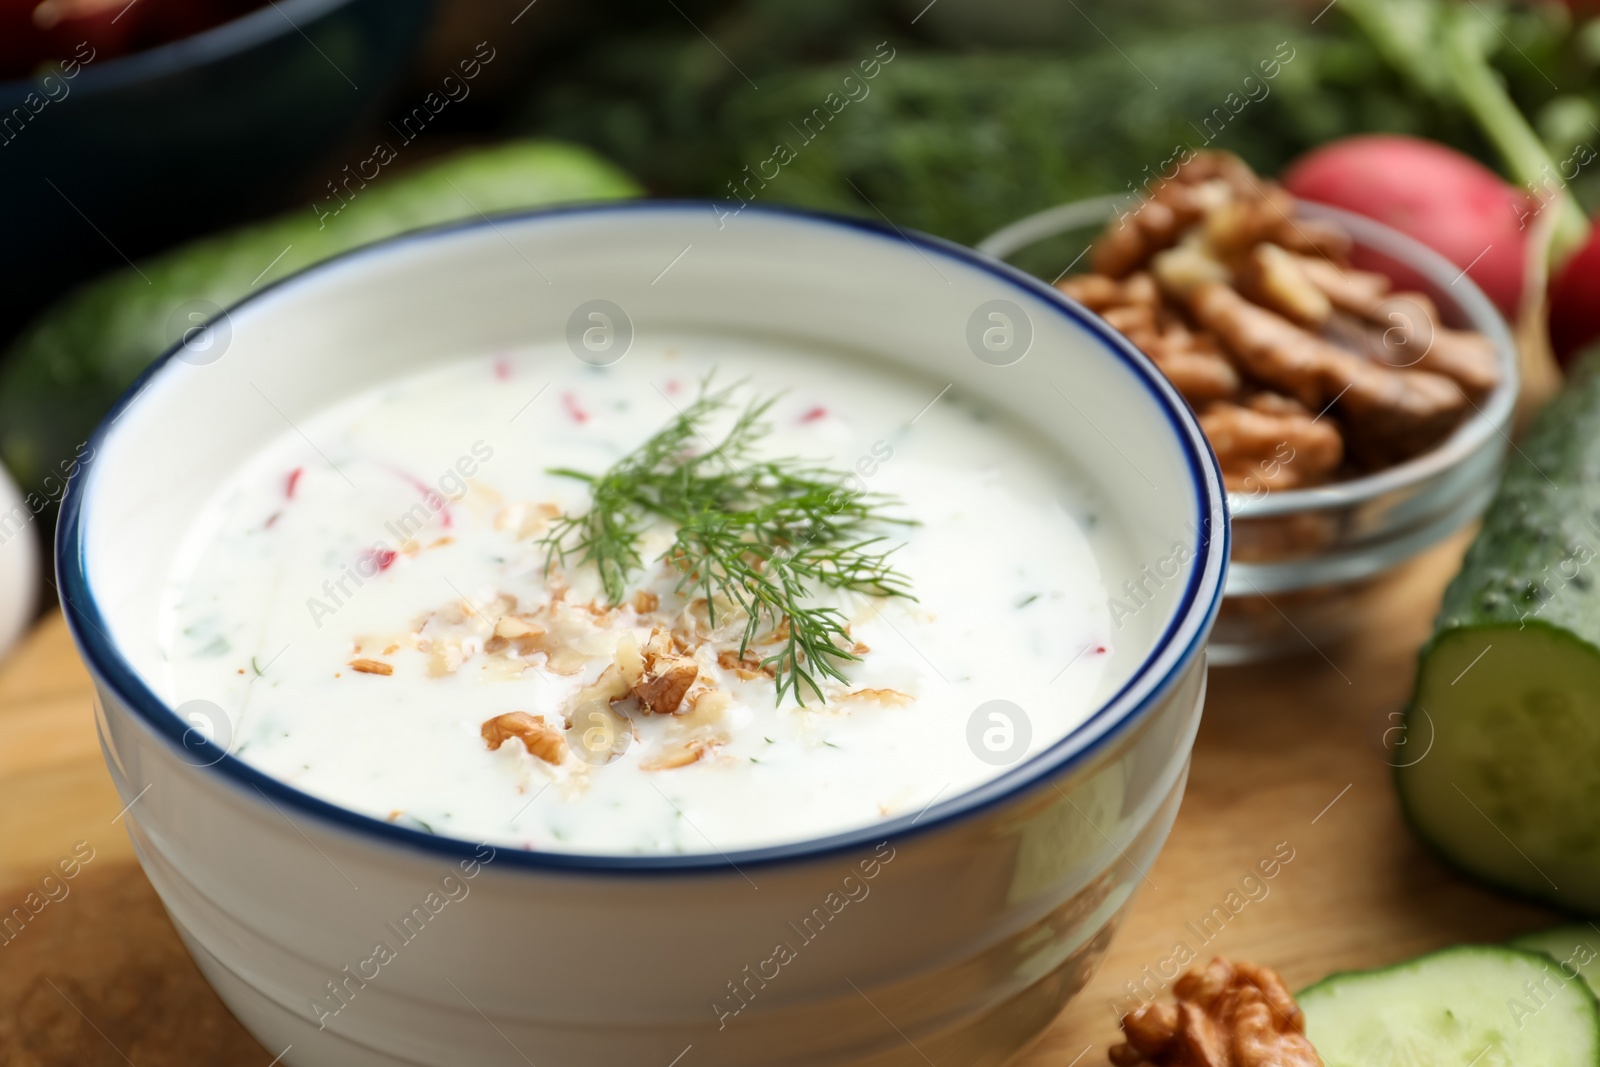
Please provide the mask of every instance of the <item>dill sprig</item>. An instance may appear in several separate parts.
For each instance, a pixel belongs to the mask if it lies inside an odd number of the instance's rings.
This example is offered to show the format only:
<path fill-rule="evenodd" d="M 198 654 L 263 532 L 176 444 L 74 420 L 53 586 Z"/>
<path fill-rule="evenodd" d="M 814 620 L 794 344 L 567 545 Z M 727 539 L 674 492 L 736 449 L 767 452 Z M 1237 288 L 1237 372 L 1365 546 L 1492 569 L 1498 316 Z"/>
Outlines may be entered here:
<path fill-rule="evenodd" d="M 857 659 L 842 611 L 812 602 L 818 590 L 826 588 L 879 597 L 911 597 L 908 579 L 889 562 L 894 550 L 876 530 L 885 524 L 911 524 L 884 514 L 897 501 L 883 494 L 854 492 L 846 487 L 847 474 L 794 458 L 757 458 L 757 444 L 772 430 L 765 417 L 777 397 L 757 398 L 746 403 L 718 442 L 706 437 L 707 425 L 733 409 L 739 384 L 713 391 L 708 380 L 695 400 L 643 444 L 599 476 L 562 467 L 549 472 L 587 482 L 592 496 L 588 512 L 562 514 L 541 541 L 547 548 L 547 567 L 571 557 L 597 568 L 606 597 L 615 605 L 625 598 L 630 578 L 644 565 L 638 548 L 644 531 L 655 521 L 666 520 L 676 528 L 675 539 L 660 559 L 679 572 L 678 593 L 706 598 L 711 625 L 715 628 L 718 603 L 731 604 L 744 619 L 739 658 L 765 633 L 775 638 L 776 650 L 759 662 L 774 672 L 779 702 L 790 691 L 802 705 L 808 693 L 823 700 L 822 679 L 846 680 L 842 666 Z"/>

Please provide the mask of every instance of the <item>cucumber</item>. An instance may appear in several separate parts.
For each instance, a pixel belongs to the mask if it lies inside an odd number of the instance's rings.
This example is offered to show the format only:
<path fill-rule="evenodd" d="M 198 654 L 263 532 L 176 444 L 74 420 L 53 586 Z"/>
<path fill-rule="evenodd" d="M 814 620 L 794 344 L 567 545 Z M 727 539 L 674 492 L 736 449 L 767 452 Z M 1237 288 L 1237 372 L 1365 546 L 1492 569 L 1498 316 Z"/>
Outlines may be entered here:
<path fill-rule="evenodd" d="M 1580 975 L 1593 991 L 1600 981 L 1600 931 L 1587 924 L 1573 924 L 1525 935 L 1507 942 L 1514 947 L 1542 952 L 1556 961 L 1564 973 Z"/>
<path fill-rule="evenodd" d="M 1493 885 L 1588 914 L 1600 914 L 1600 591 L 1595 584 L 1600 558 L 1600 350 L 1583 358 L 1565 389 L 1540 414 L 1514 454 L 1478 535 L 1445 595 L 1433 637 L 1422 650 L 1414 695 L 1404 718 L 1405 743 L 1396 750 L 1396 782 L 1403 808 L 1418 833 L 1454 866 Z"/>
<path fill-rule="evenodd" d="M 1498 946 L 1467 945 L 1450 948 L 1394 966 L 1371 971 L 1336 974 L 1302 992 L 1298 997 L 1306 1019 L 1306 1034 L 1327 1067 L 1594 1067 L 1600 1063 L 1600 1005 L 1587 985 L 1541 953 Z"/>
<path fill-rule="evenodd" d="M 341 200 L 325 192 L 316 205 L 276 219 L 196 241 L 93 282 L 62 299 L 33 322 L 6 352 L 0 372 L 0 455 L 26 493 L 29 509 L 36 515 L 59 497 L 64 481 L 96 423 L 149 362 L 176 341 L 196 300 L 225 307 L 264 284 L 351 248 L 412 229 L 499 212 L 566 201 L 609 199 L 637 195 L 639 189 L 629 176 L 588 150 L 555 142 L 517 141 L 493 147 L 466 151 L 390 178 L 382 177 Z"/>

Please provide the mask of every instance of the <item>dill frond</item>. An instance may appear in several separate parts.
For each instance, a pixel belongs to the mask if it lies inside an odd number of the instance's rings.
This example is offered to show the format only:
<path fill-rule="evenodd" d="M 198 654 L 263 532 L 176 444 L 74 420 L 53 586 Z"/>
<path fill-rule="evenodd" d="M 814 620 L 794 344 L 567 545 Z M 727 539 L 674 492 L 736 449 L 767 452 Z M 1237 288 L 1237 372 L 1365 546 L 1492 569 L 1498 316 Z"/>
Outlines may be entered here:
<path fill-rule="evenodd" d="M 776 650 L 760 662 L 774 670 L 778 701 L 791 692 L 802 705 L 808 694 L 824 700 L 823 679 L 846 681 L 842 666 L 858 659 L 841 611 L 812 603 L 818 590 L 827 588 L 876 597 L 912 597 L 908 578 L 893 567 L 881 527 L 912 523 L 886 514 L 898 501 L 883 494 L 853 492 L 845 487 L 850 475 L 795 458 L 757 458 L 758 444 L 772 429 L 764 419 L 777 397 L 755 398 L 740 408 L 728 430 L 715 443 L 706 436 L 707 425 L 733 409 L 739 384 L 713 390 L 708 378 L 696 399 L 652 437 L 599 476 L 561 467 L 550 473 L 582 480 L 590 486 L 591 506 L 585 513 L 560 515 L 540 542 L 547 548 L 547 570 L 557 562 L 595 566 L 609 602 L 622 603 L 631 578 L 644 566 L 638 547 L 646 527 L 663 518 L 676 528 L 675 538 L 660 559 L 679 573 L 679 594 L 705 597 L 714 627 L 718 603 L 731 604 L 744 619 L 740 656 L 764 634 L 776 635 Z"/>

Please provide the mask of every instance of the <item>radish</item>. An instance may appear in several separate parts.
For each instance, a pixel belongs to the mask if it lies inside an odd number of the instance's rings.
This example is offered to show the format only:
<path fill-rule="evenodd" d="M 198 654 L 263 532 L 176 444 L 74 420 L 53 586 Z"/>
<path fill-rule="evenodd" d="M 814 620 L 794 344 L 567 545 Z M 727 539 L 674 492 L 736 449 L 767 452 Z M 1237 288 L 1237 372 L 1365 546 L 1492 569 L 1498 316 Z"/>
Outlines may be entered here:
<path fill-rule="evenodd" d="M 1550 288 L 1549 332 L 1552 348 L 1559 362 L 1565 366 L 1576 353 L 1600 337 L 1600 227 L 1595 227 L 1583 247 L 1567 261 L 1556 276 Z"/>
<path fill-rule="evenodd" d="M 1380 221 L 1428 246 L 1464 269 L 1506 316 L 1514 318 L 1522 296 L 1527 248 L 1527 224 L 1538 205 L 1476 160 L 1445 146 L 1418 138 L 1396 135 L 1359 135 L 1317 147 L 1291 165 L 1282 182 L 1296 197 L 1343 208 Z M 1390 274 L 1400 288 L 1421 288 L 1421 280 L 1387 261 L 1369 266 Z"/>

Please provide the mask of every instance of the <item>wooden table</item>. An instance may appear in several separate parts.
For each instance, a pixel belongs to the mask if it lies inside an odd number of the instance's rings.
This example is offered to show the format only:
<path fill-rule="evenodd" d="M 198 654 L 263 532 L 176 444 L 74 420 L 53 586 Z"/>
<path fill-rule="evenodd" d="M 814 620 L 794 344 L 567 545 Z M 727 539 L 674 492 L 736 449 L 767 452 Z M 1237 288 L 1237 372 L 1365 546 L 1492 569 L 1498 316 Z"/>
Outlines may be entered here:
<path fill-rule="evenodd" d="M 1273 965 L 1297 988 L 1335 970 L 1384 964 L 1454 941 L 1497 940 L 1554 920 L 1551 915 L 1478 889 L 1441 868 L 1406 831 L 1394 800 L 1384 736 L 1411 683 L 1415 654 L 1466 541 L 1460 537 L 1414 564 L 1392 589 L 1376 623 L 1349 643 L 1268 667 L 1215 669 L 1186 798 L 1171 837 L 1097 976 L 1018 1067 L 1101 1066 L 1117 1032 L 1111 1006 L 1184 943 L 1205 956 L 1217 952 Z M 90 685 L 59 617 L 51 617 L 0 670 L 0 911 L 19 905 L 80 841 L 94 852 L 63 898 L 46 904 L 16 938 L 0 945 L 0 1067 L 268 1065 L 274 1056 L 249 1037 L 199 977 L 133 857 L 93 729 Z M 1241 883 L 1275 850 L 1294 856 L 1271 881 Z M 1233 891 L 1236 914 L 1213 912 Z"/>

